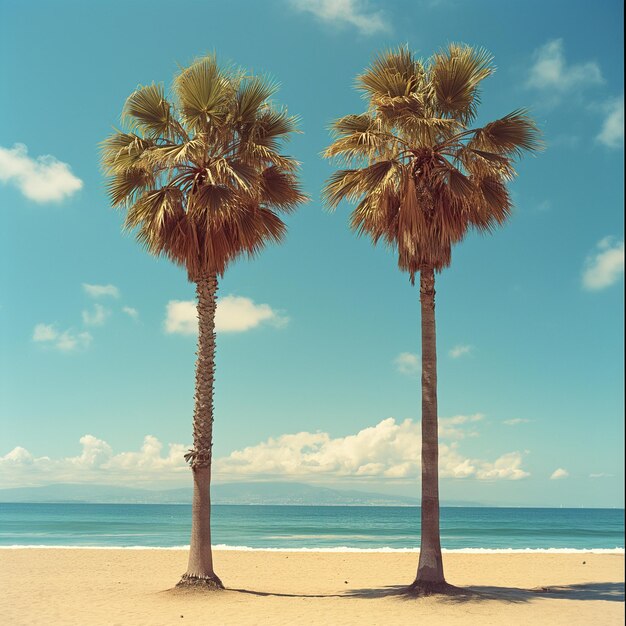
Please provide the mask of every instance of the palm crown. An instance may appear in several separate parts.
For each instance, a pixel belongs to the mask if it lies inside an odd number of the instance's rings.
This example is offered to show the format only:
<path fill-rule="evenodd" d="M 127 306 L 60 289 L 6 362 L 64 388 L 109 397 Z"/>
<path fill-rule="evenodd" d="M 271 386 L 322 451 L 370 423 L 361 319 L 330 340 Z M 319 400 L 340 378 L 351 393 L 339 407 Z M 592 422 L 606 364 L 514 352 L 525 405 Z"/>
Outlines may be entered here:
<path fill-rule="evenodd" d="M 514 175 L 513 161 L 524 151 L 540 149 L 539 130 L 524 110 L 517 110 L 480 128 L 470 129 L 469 125 L 476 118 L 480 83 L 494 71 L 489 53 L 459 44 L 452 44 L 425 62 L 418 59 L 405 47 L 383 53 L 356 81 L 368 100 L 368 112 L 339 118 L 333 125 L 335 139 L 325 152 L 326 157 L 339 159 L 352 168 L 335 171 L 327 183 L 324 193 L 326 201 L 333 209 L 344 199 L 359 202 L 351 215 L 351 225 L 358 233 L 368 233 L 376 244 L 380 239 L 397 249 L 400 268 L 409 272 L 412 281 L 420 268 L 442 269 L 450 264 L 452 245 L 461 240 L 470 228 L 488 232 L 506 220 L 512 207 L 506 184 Z"/>
<path fill-rule="evenodd" d="M 306 199 L 296 179 L 297 162 L 279 153 L 281 145 L 295 129 L 295 118 L 272 106 L 270 100 L 277 86 L 266 79 L 245 75 L 241 70 L 222 70 L 212 55 L 197 61 L 179 73 L 173 84 L 172 102 L 166 99 L 163 85 L 140 86 L 127 100 L 121 117 L 127 132 L 118 131 L 103 142 L 102 152 L 105 171 L 109 175 L 108 190 L 113 206 L 126 209 L 125 228 L 135 232 L 140 242 L 154 255 L 164 255 L 187 269 L 190 280 L 195 281 L 207 274 L 223 274 L 229 262 L 241 254 L 254 255 L 268 242 L 281 240 L 287 228 L 277 213 L 290 211 Z"/>

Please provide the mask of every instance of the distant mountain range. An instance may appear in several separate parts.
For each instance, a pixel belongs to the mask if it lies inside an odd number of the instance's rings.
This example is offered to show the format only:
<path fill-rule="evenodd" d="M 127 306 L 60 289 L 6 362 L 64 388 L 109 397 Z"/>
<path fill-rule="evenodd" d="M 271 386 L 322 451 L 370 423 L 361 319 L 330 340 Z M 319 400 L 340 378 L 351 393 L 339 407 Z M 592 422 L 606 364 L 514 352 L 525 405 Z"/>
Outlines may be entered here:
<path fill-rule="evenodd" d="M 239 483 L 218 484 L 212 485 L 212 500 L 214 504 L 267 505 L 315 505 L 319 506 L 348 505 L 375 506 L 415 506 L 420 504 L 419 498 L 415 498 L 377 493 L 335 489 L 299 483 L 275 482 Z M 187 504 L 191 502 L 192 488 L 182 488 L 162 490 L 152 490 L 119 486 L 79 484 L 52 484 L 47 486 L 0 489 L 0 502 L 27 503 L 56 503 L 67 502 L 100 503 Z M 444 506 L 483 506 L 475 502 L 450 501 L 441 503 Z"/>

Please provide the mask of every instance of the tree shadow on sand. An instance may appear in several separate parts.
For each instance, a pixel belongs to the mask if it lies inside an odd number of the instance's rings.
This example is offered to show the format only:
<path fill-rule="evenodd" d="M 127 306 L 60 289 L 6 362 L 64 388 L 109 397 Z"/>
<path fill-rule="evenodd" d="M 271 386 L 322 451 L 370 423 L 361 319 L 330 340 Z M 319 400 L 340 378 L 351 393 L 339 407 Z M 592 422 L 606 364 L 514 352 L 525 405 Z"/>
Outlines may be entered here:
<path fill-rule="evenodd" d="M 625 592 L 624 583 L 612 582 L 603 583 L 588 583 L 568 585 L 558 585 L 528 589 L 513 587 L 483 586 L 471 586 L 463 588 L 451 586 L 446 593 L 433 595 L 440 601 L 453 604 L 471 602 L 497 601 L 511 603 L 526 603 L 541 598 L 569 600 L 583 600 L 624 602 Z M 397 597 L 407 600 L 415 599 L 417 595 L 407 586 L 394 585 L 381 588 L 372 588 L 348 590 L 341 596 L 349 598 L 372 598 Z"/>
<path fill-rule="evenodd" d="M 298 593 L 286 593 L 227 587 L 216 593 L 229 592 L 264 597 L 365 599 L 377 599 L 393 597 L 405 601 L 415 600 L 425 595 L 429 595 L 444 603 L 454 604 L 493 601 L 516 604 L 528 603 L 541 598 L 567 600 L 625 602 L 625 584 L 620 582 L 606 582 L 538 587 L 529 589 L 514 587 L 484 586 L 471 586 L 462 588 L 448 585 L 444 593 L 422 594 L 406 585 L 395 585 L 377 588 L 349 589 L 343 592 L 314 594 Z M 166 591 L 178 595 L 183 594 L 198 593 L 197 590 L 192 590 L 174 588 Z"/>

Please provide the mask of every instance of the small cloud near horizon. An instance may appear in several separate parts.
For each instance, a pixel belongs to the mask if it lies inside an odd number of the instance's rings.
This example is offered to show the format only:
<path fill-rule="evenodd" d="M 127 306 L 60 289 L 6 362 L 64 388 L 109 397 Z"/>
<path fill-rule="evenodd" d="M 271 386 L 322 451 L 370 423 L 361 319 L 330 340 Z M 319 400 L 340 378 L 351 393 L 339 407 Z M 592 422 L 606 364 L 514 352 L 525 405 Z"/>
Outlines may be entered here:
<path fill-rule="evenodd" d="M 398 372 L 404 375 L 413 376 L 421 372 L 421 358 L 418 354 L 406 352 L 402 352 L 396 356 L 393 362 Z"/>
<path fill-rule="evenodd" d="M 587 257 L 582 276 L 582 284 L 583 288 L 589 291 L 598 291 L 611 286 L 617 282 L 624 274 L 624 241 L 608 236 L 599 241 L 596 245 L 595 251 Z"/>
<path fill-rule="evenodd" d="M 465 355 L 469 355 L 472 351 L 474 346 L 468 345 L 464 345 L 460 344 L 453 347 L 449 352 L 449 356 L 454 359 L 457 359 Z"/>
<path fill-rule="evenodd" d="M 33 333 L 32 340 L 37 343 L 50 347 L 62 352 L 71 352 L 86 348 L 91 344 L 92 336 L 90 333 L 85 331 L 79 332 L 69 329 L 63 331 L 59 331 L 54 324 L 48 324 L 40 323 L 35 326 Z"/>
<path fill-rule="evenodd" d="M 69 165 L 50 155 L 45 155 L 34 158 L 30 157 L 26 145 L 17 142 L 11 149 L 0 146 L 0 182 L 9 183 L 17 187 L 23 196 L 38 203 L 53 202 L 59 202 L 71 196 L 83 187 L 83 181 L 73 174 Z"/>
<path fill-rule="evenodd" d="M 530 423 L 531 420 L 523 418 L 514 418 L 512 419 L 505 420 L 504 419 L 503 424 L 510 426 L 514 426 L 519 425 L 525 423 Z"/>
<path fill-rule="evenodd" d="M 84 326 L 102 326 L 110 315 L 110 311 L 100 304 L 99 303 L 95 303 L 92 311 L 86 310 L 82 310 L 82 318 Z"/>
<path fill-rule="evenodd" d="M 138 310 L 132 307 L 127 306 L 123 306 L 121 311 L 133 319 L 138 319 L 139 315 L 139 314 Z"/>
<path fill-rule="evenodd" d="M 569 473 L 566 469 L 562 468 L 558 468 L 550 475 L 550 480 L 556 480 L 563 479 L 569 477 Z"/>
<path fill-rule="evenodd" d="M 297 11 L 312 14 L 322 21 L 334 25 L 353 26 L 363 35 L 372 35 L 378 33 L 391 32 L 391 25 L 380 10 L 375 11 L 370 8 L 371 3 L 366 0 L 289 0 L 289 5 Z"/>

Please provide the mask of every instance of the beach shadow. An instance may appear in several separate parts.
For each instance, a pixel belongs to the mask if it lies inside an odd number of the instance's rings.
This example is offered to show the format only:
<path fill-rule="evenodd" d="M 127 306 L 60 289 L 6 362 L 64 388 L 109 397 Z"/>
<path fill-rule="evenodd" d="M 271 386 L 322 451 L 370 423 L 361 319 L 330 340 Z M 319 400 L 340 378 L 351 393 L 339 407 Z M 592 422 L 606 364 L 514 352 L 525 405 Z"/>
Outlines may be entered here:
<path fill-rule="evenodd" d="M 526 603 L 542 598 L 569 600 L 582 600 L 624 602 L 625 598 L 625 583 L 607 582 L 605 583 L 590 583 L 567 585 L 558 585 L 528 589 L 512 587 L 484 586 L 471 586 L 463 588 L 454 587 L 447 593 L 433 595 L 440 601 L 445 603 L 456 604 L 475 602 L 496 601 L 510 603 Z M 406 600 L 413 600 L 417 599 L 407 586 L 396 585 L 379 588 L 351 589 L 345 592 L 341 597 L 372 599 L 390 597 L 396 597 Z"/>
<path fill-rule="evenodd" d="M 281 597 L 304 598 L 332 598 L 343 597 L 343 594 L 301 594 L 297 593 L 289 594 L 291 593 L 268 592 L 237 588 L 225 588 L 228 591 L 264 597 Z"/>
<path fill-rule="evenodd" d="M 483 586 L 456 587 L 450 586 L 449 592 L 431 596 L 444 603 L 455 604 L 492 601 L 516 604 L 528 603 L 541 598 L 567 600 L 625 602 L 625 584 L 620 582 L 606 582 L 604 583 L 588 583 L 568 585 L 558 585 L 528 589 L 515 587 Z M 274 592 L 240 588 L 225 588 L 225 592 L 246 594 L 259 597 L 314 598 L 371 599 L 379 599 L 392 597 L 405 601 L 414 601 L 420 598 L 406 585 L 393 585 L 376 588 L 349 589 L 340 593 L 315 594 Z M 163 591 L 177 595 L 192 594 L 204 595 L 207 591 L 173 589 Z"/>

